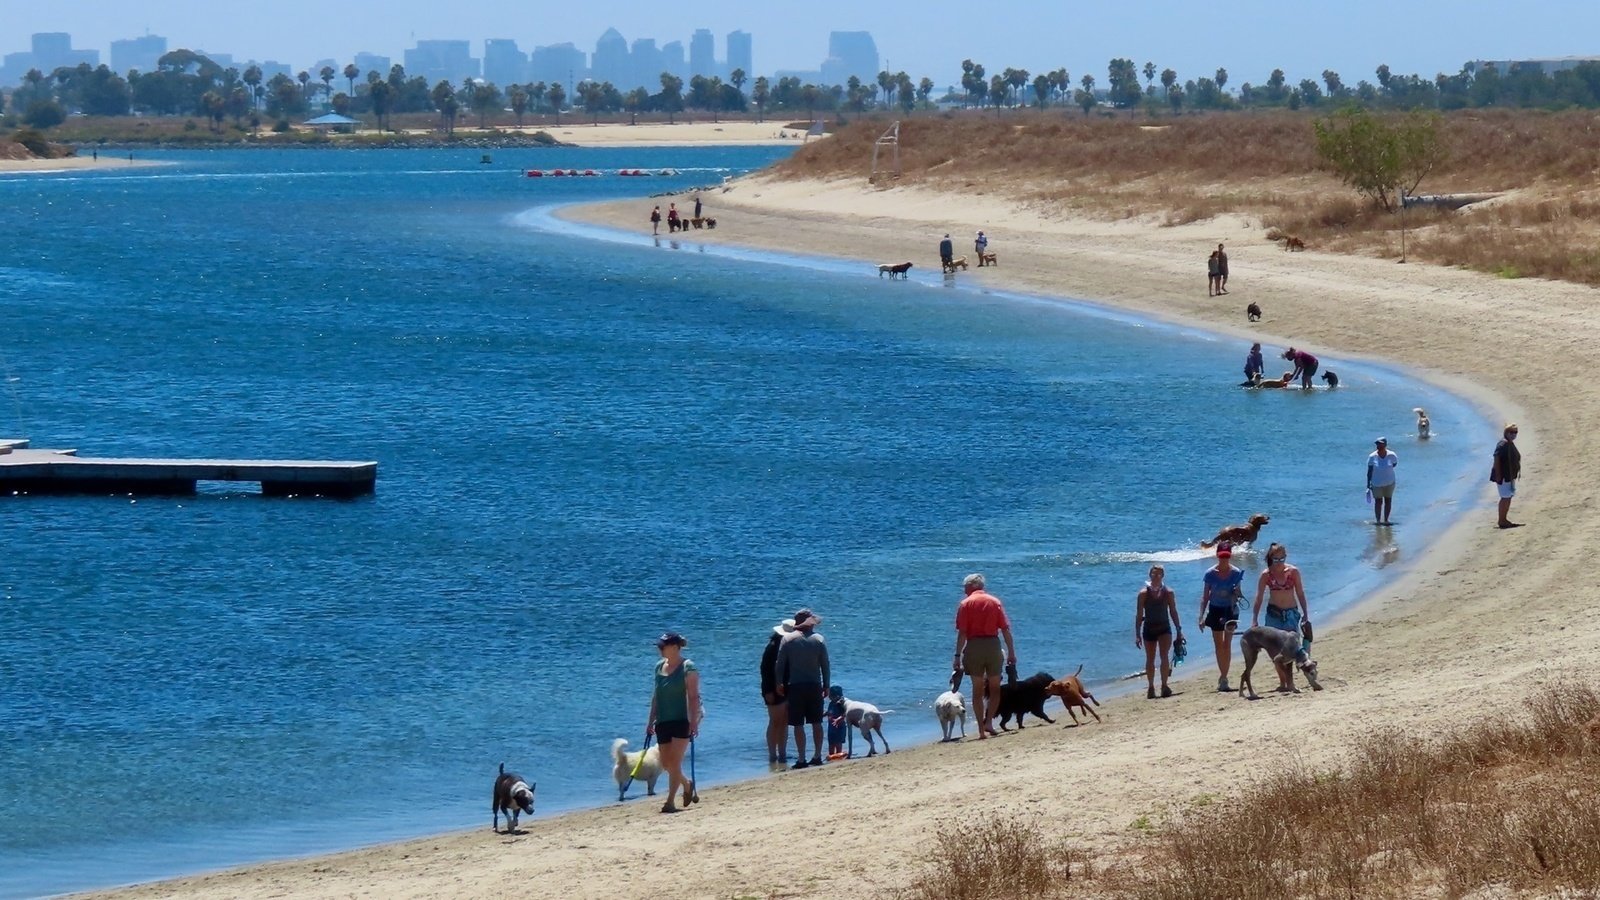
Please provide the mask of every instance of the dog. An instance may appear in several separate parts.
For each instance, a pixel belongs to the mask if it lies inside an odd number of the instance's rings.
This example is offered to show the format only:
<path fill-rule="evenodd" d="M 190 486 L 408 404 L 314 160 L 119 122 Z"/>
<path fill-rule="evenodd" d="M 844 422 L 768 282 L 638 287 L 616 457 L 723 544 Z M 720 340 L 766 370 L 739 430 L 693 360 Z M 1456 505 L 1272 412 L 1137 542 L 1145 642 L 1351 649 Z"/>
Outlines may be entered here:
<path fill-rule="evenodd" d="M 1046 690 L 1049 684 L 1055 680 L 1050 674 L 1039 672 L 1027 679 L 1019 681 L 1014 680 L 1001 685 L 997 712 L 1001 721 L 1001 730 L 1008 731 L 1008 722 L 1015 716 L 1019 730 L 1025 727 L 1023 721 L 1025 715 L 1031 714 L 1050 724 L 1055 724 L 1044 712 L 1044 705 L 1048 697 Z"/>
<path fill-rule="evenodd" d="M 947 742 L 954 739 L 953 735 L 958 719 L 960 727 L 961 737 L 965 737 L 966 710 L 963 697 L 960 693 L 953 689 L 940 695 L 935 701 L 934 710 L 943 732 L 943 740 Z"/>
<path fill-rule="evenodd" d="M 500 833 L 499 816 L 504 813 L 508 822 L 506 833 L 516 833 L 520 814 L 525 813 L 531 816 L 534 812 L 534 795 L 537 785 L 529 785 L 519 775 L 506 771 L 504 763 L 499 765 L 499 773 L 494 783 L 492 798 L 492 827 L 495 833 Z"/>
<path fill-rule="evenodd" d="M 705 229 L 715 229 L 717 226 L 717 219 L 714 217 L 704 217 Z"/>
<path fill-rule="evenodd" d="M 1284 247 L 1285 251 L 1304 251 L 1306 248 L 1305 242 L 1297 236 L 1286 236 L 1284 239 Z"/>
<path fill-rule="evenodd" d="M 1413 412 L 1417 415 L 1417 435 L 1420 440 L 1428 440 L 1431 436 L 1431 426 L 1430 421 L 1424 409 L 1420 408 L 1414 408 Z"/>
<path fill-rule="evenodd" d="M 1079 677 L 1083 668 L 1081 664 L 1074 674 L 1063 679 L 1051 681 L 1046 688 L 1046 695 L 1059 697 L 1070 716 L 1074 727 L 1079 724 L 1074 711 L 1075 707 L 1082 708 L 1088 716 L 1093 716 L 1097 723 L 1102 721 L 1096 712 L 1089 706 L 1089 702 L 1099 705 L 1097 700 L 1083 685 Z"/>
<path fill-rule="evenodd" d="M 956 269 L 967 270 L 968 265 L 965 257 L 959 257 L 951 260 L 943 264 L 943 271 L 946 273 L 954 273 Z"/>
<path fill-rule="evenodd" d="M 643 780 L 647 787 L 647 795 L 651 796 L 655 795 L 655 786 L 663 770 L 660 765 L 658 747 L 652 746 L 642 751 L 628 752 L 624 749 L 629 742 L 624 737 L 613 740 L 612 753 L 615 763 L 613 770 L 613 776 L 619 791 L 619 802 L 625 799 L 625 793 L 630 780 Z"/>
<path fill-rule="evenodd" d="M 1258 303 L 1252 301 L 1247 307 L 1247 320 L 1251 322 L 1259 321 L 1262 317 L 1262 310 Z"/>
<path fill-rule="evenodd" d="M 1262 527 L 1269 523 L 1270 519 L 1268 515 L 1257 513 L 1249 518 L 1248 523 L 1244 525 L 1232 525 L 1222 528 L 1212 540 L 1200 542 L 1202 548 L 1210 548 L 1223 541 L 1228 541 L 1234 544 L 1251 543 L 1256 539 Z"/>
<path fill-rule="evenodd" d="M 896 264 L 878 264 L 877 269 L 880 278 L 887 273 L 892 280 L 897 277 L 906 279 L 909 269 L 914 266 L 910 261 Z"/>
<path fill-rule="evenodd" d="M 1251 682 L 1251 671 L 1260 653 L 1266 652 L 1275 665 L 1280 681 L 1279 692 L 1300 693 L 1293 683 L 1293 668 L 1299 668 L 1315 692 L 1322 690 L 1318 677 L 1318 665 L 1304 648 L 1301 634 L 1264 626 L 1252 626 L 1239 637 L 1244 664 L 1238 695 L 1253 700 L 1258 699 Z"/>
<path fill-rule="evenodd" d="M 704 219 L 701 217 L 691 217 L 690 222 L 694 229 L 701 229 L 704 225 Z"/>
<path fill-rule="evenodd" d="M 979 254 L 979 266 L 997 266 L 997 256 L 995 252 L 983 252 Z"/>
<path fill-rule="evenodd" d="M 1243 383 L 1241 387 L 1272 389 L 1287 388 L 1290 384 L 1292 372 L 1284 372 L 1281 377 L 1274 379 L 1265 379 L 1258 373 L 1248 382 Z"/>
<path fill-rule="evenodd" d="M 868 758 L 876 754 L 876 748 L 873 739 L 873 732 L 885 743 L 885 754 L 892 752 L 881 728 L 884 715 L 892 714 L 892 710 L 884 711 L 869 703 L 842 698 L 845 711 L 844 716 L 847 724 L 858 728 L 869 745 Z"/>
<path fill-rule="evenodd" d="M 1326 385 L 1329 389 L 1337 388 L 1340 384 L 1339 376 L 1333 370 L 1325 370 L 1321 377 L 1325 381 Z"/>

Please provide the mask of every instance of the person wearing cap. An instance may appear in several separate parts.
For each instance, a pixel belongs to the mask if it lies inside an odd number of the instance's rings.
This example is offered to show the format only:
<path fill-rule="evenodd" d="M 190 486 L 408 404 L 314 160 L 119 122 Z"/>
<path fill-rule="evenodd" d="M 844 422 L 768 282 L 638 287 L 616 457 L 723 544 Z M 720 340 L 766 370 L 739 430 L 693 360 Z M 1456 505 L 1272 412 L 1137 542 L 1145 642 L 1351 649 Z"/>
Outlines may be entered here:
<path fill-rule="evenodd" d="M 661 658 L 655 667 L 655 683 L 646 735 L 654 734 L 658 741 L 661 766 L 670 776 L 663 813 L 675 813 L 679 809 L 674 803 L 675 793 L 680 792 L 684 807 L 699 800 L 694 783 L 685 778 L 682 769 L 683 758 L 698 730 L 702 711 L 699 690 L 699 677 L 694 663 L 682 655 L 687 642 L 681 634 L 668 631 L 656 640 Z"/>
<path fill-rule="evenodd" d="M 824 697 L 829 687 L 831 673 L 825 639 L 814 631 L 821 619 L 808 609 L 802 609 L 795 614 L 793 621 L 795 632 L 784 638 L 780 644 L 775 667 L 777 690 L 787 703 L 787 720 L 793 729 L 797 760 L 791 768 L 798 769 L 823 764 L 824 744 L 823 739 Z M 808 763 L 806 757 L 805 725 L 811 725 L 815 753 Z"/>
<path fill-rule="evenodd" d="M 939 244 L 939 250 L 942 266 L 947 269 L 953 260 L 953 243 L 950 236 L 947 232 Z"/>
<path fill-rule="evenodd" d="M 1519 430 L 1515 423 L 1507 423 L 1503 430 L 1503 437 L 1494 450 L 1490 481 L 1497 485 L 1499 499 L 1498 508 L 1498 527 L 1502 529 L 1520 527 L 1519 523 L 1511 522 L 1508 517 L 1512 500 L 1516 492 L 1516 482 L 1520 476 L 1520 452 L 1514 444 Z"/>
<path fill-rule="evenodd" d="M 1205 572 L 1200 604 L 1199 626 L 1202 630 L 1211 628 L 1219 672 L 1218 692 L 1232 691 L 1228 681 L 1231 658 L 1231 643 L 1239 612 L 1238 606 L 1243 597 L 1241 588 L 1244 572 L 1231 566 L 1232 546 L 1227 540 L 1216 544 L 1217 563 Z"/>
<path fill-rule="evenodd" d="M 1318 358 L 1307 352 L 1291 347 L 1283 353 L 1283 358 L 1291 362 L 1296 367 L 1288 380 L 1292 381 L 1299 380 L 1303 389 L 1310 390 L 1314 388 L 1313 379 L 1317 372 L 1320 364 Z"/>
<path fill-rule="evenodd" d="M 1375 525 L 1389 525 L 1392 499 L 1396 483 L 1395 467 L 1397 466 L 1397 456 L 1387 449 L 1387 437 L 1380 437 L 1374 440 L 1376 449 L 1368 456 L 1366 475 L 1367 488 L 1373 503 Z"/>
<path fill-rule="evenodd" d="M 1003 637 L 1006 650 L 1003 663 L 1016 666 L 1017 658 L 1008 617 L 999 598 L 987 592 L 985 578 L 980 572 L 967 575 L 963 582 L 964 597 L 958 606 L 955 619 L 957 638 L 955 646 L 955 661 L 972 679 L 973 710 L 979 727 L 979 741 L 998 734 L 994 727 L 993 716 L 998 710 L 1003 669 L 1000 642 Z"/>
<path fill-rule="evenodd" d="M 778 689 L 776 665 L 780 645 L 784 637 L 795 632 L 794 619 L 787 619 L 773 628 L 761 659 L 760 668 L 761 695 L 768 715 L 766 738 L 770 763 L 787 762 L 787 722 L 786 705 Z"/>
<path fill-rule="evenodd" d="M 978 267 L 984 266 L 983 256 L 988 245 L 988 240 L 983 231 L 979 230 L 976 234 L 974 246 L 976 255 L 978 259 Z"/>

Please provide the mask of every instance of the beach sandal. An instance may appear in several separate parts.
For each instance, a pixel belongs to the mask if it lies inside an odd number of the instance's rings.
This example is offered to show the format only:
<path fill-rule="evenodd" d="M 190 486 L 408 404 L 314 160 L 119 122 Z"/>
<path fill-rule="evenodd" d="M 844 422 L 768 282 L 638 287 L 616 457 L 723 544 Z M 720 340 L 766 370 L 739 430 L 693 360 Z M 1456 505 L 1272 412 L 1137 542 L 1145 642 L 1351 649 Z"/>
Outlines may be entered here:
<path fill-rule="evenodd" d="M 806 761 L 802 757 L 790 766 L 790 770 L 798 770 L 806 768 L 811 764 Z"/>
<path fill-rule="evenodd" d="M 685 806 L 696 803 L 699 801 L 696 785 L 694 781 L 689 781 L 684 798 Z"/>
<path fill-rule="evenodd" d="M 1169 698 L 1174 695 L 1169 686 L 1163 685 L 1161 689 L 1160 696 L 1163 698 Z"/>
<path fill-rule="evenodd" d="M 669 800 L 661 807 L 661 813 L 666 814 L 678 813 L 680 810 Z"/>

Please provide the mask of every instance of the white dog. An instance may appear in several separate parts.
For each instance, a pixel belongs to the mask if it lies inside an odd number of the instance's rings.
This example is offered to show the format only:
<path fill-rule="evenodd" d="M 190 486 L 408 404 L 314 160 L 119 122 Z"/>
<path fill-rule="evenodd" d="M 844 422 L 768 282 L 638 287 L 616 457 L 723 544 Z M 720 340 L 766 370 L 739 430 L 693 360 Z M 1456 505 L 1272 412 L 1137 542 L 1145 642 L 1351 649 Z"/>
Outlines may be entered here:
<path fill-rule="evenodd" d="M 873 732 L 884 741 L 886 754 L 892 752 L 881 728 L 884 715 L 892 714 L 893 710 L 881 711 L 873 704 L 843 698 L 846 724 L 858 728 L 869 745 L 869 757 L 876 754 Z"/>
<path fill-rule="evenodd" d="M 1417 437 L 1424 440 L 1431 438 L 1431 427 L 1429 419 L 1424 409 L 1419 407 L 1413 410 L 1417 417 Z"/>
<path fill-rule="evenodd" d="M 960 726 L 961 736 L 965 738 L 965 728 L 966 710 L 963 697 L 959 692 L 952 690 L 940 695 L 935 701 L 934 709 L 943 731 L 943 741 L 953 741 L 953 734 L 958 719 Z"/>
<path fill-rule="evenodd" d="M 653 796 L 656 784 L 662 772 L 657 746 L 652 746 L 643 751 L 628 752 L 624 749 L 630 742 L 624 738 L 616 738 L 612 745 L 612 753 L 615 763 L 613 770 L 613 776 L 619 791 L 619 801 L 625 799 L 626 788 L 630 779 L 644 781 L 647 787 L 647 794 Z"/>

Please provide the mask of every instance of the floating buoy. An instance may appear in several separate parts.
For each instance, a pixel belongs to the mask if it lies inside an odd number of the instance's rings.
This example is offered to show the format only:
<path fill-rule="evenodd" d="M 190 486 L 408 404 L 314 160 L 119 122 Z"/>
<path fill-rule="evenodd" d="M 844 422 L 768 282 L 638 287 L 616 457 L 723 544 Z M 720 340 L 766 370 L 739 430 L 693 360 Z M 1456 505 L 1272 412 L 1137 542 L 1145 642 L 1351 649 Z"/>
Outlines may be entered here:
<path fill-rule="evenodd" d="M 597 174 L 595 170 L 591 169 L 585 169 L 582 174 L 585 176 L 596 176 Z"/>
<path fill-rule="evenodd" d="M 535 169 L 526 170 L 526 177 L 532 178 L 541 177 L 545 174 L 541 170 Z"/>

